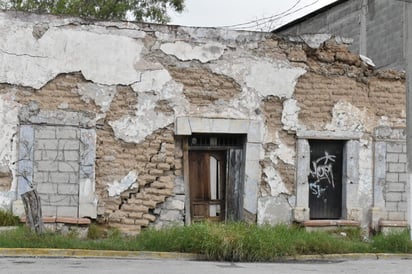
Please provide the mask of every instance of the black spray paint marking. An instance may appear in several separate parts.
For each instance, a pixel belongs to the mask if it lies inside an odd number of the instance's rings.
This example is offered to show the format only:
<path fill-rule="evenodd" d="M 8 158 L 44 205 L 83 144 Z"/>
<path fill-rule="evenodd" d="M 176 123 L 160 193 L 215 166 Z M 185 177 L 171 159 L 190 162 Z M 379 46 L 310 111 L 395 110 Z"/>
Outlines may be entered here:
<path fill-rule="evenodd" d="M 335 189 L 335 185 L 333 175 L 333 164 L 335 161 L 336 156 L 331 155 L 325 150 L 325 156 L 321 157 L 316 160 L 312 162 L 312 166 L 310 170 L 310 177 L 314 179 L 314 181 L 309 183 L 309 187 L 313 195 L 316 195 L 317 198 L 321 198 L 329 186 L 330 185 Z M 326 181 L 328 184 L 321 184 L 322 181 Z"/>

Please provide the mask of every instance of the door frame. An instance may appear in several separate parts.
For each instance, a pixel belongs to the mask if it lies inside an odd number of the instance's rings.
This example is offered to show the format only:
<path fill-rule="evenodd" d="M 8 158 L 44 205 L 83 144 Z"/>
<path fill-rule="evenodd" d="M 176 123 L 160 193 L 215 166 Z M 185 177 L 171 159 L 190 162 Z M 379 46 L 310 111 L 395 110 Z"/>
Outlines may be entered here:
<path fill-rule="evenodd" d="M 244 164 L 242 177 L 244 190 L 243 199 L 243 216 L 244 220 L 251 223 L 255 223 L 257 219 L 257 204 L 259 193 L 259 187 L 262 177 L 262 173 L 259 161 L 263 160 L 264 153 L 263 146 L 265 124 L 259 120 L 217 118 L 193 117 L 184 116 L 176 118 L 174 126 L 175 134 L 177 140 L 181 140 L 183 149 L 183 176 L 185 191 L 185 224 L 189 226 L 191 222 L 190 217 L 189 183 L 188 172 L 189 165 L 188 158 L 188 137 L 195 133 L 204 134 L 222 134 L 226 133 L 235 134 L 243 134 L 246 138 L 244 146 Z"/>
<path fill-rule="evenodd" d="M 344 141 L 343 150 L 343 160 L 342 167 L 343 171 L 342 180 L 342 215 L 340 219 L 360 221 L 362 217 L 362 209 L 359 204 L 358 194 L 359 186 L 359 163 L 360 139 L 363 133 L 347 131 L 343 132 L 316 131 L 297 131 L 297 155 L 296 159 L 297 163 L 296 174 L 296 203 L 293 212 L 293 220 L 299 223 L 310 220 L 309 196 L 308 177 L 310 165 L 310 153 L 309 140 L 336 140 Z"/>

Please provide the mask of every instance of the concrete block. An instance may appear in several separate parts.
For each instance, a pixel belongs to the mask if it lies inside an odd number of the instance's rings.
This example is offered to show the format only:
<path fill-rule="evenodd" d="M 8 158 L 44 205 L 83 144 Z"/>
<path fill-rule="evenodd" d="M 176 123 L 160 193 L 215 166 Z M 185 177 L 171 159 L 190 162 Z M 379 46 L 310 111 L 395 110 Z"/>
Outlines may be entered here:
<path fill-rule="evenodd" d="M 50 182 L 59 184 L 60 183 L 75 183 L 70 181 L 70 175 L 72 175 L 72 173 L 56 172 L 53 172 L 49 173 L 49 178 Z"/>
<path fill-rule="evenodd" d="M 266 224 L 275 225 L 284 223 L 289 224 L 292 219 L 292 209 L 288 202 L 286 198 L 282 196 L 276 197 L 271 197 L 267 197 L 259 198 L 258 203 L 258 211 L 257 220 L 258 224 Z"/>
<path fill-rule="evenodd" d="M 257 180 L 253 178 L 246 176 L 244 188 L 244 208 L 252 214 L 256 214 L 257 212 L 257 207 L 258 189 L 258 185 L 260 181 L 260 179 Z"/>
<path fill-rule="evenodd" d="M 59 157 L 59 155 L 61 159 L 61 156 L 57 150 L 41 150 L 41 155 L 42 160 L 49 161 L 55 161 L 60 160 Z M 39 151 L 35 151 L 35 155 L 37 152 Z"/>
<path fill-rule="evenodd" d="M 96 155 L 96 133 L 94 129 L 81 129 L 80 134 L 80 143 L 81 141 L 80 153 L 81 165 L 86 166 L 94 166 Z"/>
<path fill-rule="evenodd" d="M 399 180 L 399 174 L 397 173 L 387 173 L 386 176 L 386 182 L 398 182 Z"/>
<path fill-rule="evenodd" d="M 67 161 L 79 161 L 79 152 L 77 151 L 64 151 L 63 154 L 64 156 L 64 160 Z"/>
<path fill-rule="evenodd" d="M 61 150 L 65 151 L 70 150 L 79 150 L 80 148 L 80 144 L 79 140 L 70 140 L 60 139 L 58 143 L 58 149 Z"/>
<path fill-rule="evenodd" d="M 403 163 L 389 163 L 388 171 L 391 172 L 396 172 L 400 173 L 401 172 L 405 172 L 406 170 L 406 165 Z"/>
<path fill-rule="evenodd" d="M 78 207 L 74 206 L 58 206 L 57 209 L 57 217 L 69 217 L 78 218 Z"/>
<path fill-rule="evenodd" d="M 392 192 L 404 192 L 405 190 L 405 184 L 403 183 L 388 183 L 387 186 L 387 191 Z"/>
<path fill-rule="evenodd" d="M 61 184 L 57 184 L 57 193 L 63 195 L 78 195 L 79 191 L 79 186 L 76 184 L 69 184 L 59 183 Z"/>
<path fill-rule="evenodd" d="M 408 210 L 408 203 L 404 201 L 400 202 L 398 202 L 398 206 L 397 210 L 400 212 L 407 212 Z"/>
<path fill-rule="evenodd" d="M 182 212 L 178 210 L 163 210 L 161 211 L 160 220 L 163 221 L 170 221 L 172 222 L 182 220 L 183 218 Z"/>
<path fill-rule="evenodd" d="M 76 162 L 71 162 L 65 161 L 67 162 L 59 162 L 58 165 L 58 171 L 61 172 L 73 172 L 77 173 L 79 170 L 79 164 Z"/>
<path fill-rule="evenodd" d="M 401 154 L 397 153 L 387 153 L 386 158 L 387 162 L 397 163 L 399 160 L 399 155 Z"/>
<path fill-rule="evenodd" d="M 402 200 L 402 193 L 400 192 L 390 192 L 386 194 L 386 201 L 389 202 L 397 202 Z"/>
<path fill-rule="evenodd" d="M 175 134 L 178 135 L 191 135 L 192 133 L 191 128 L 189 122 L 189 118 L 187 117 L 178 117 L 176 118 L 175 127 Z"/>
<path fill-rule="evenodd" d="M 57 216 L 57 208 L 56 206 L 52 206 L 44 205 L 42 203 L 42 213 L 43 217 L 53 217 Z"/>
<path fill-rule="evenodd" d="M 406 184 L 407 180 L 407 173 L 400 173 L 398 174 L 399 178 L 398 177 L 399 182 L 405 182 Z"/>
<path fill-rule="evenodd" d="M 250 121 L 249 127 L 247 135 L 247 142 L 252 143 L 261 143 L 264 137 L 263 135 L 264 129 L 263 123 L 259 121 Z"/>
<path fill-rule="evenodd" d="M 398 143 L 390 142 L 388 142 L 387 145 L 387 152 L 389 153 L 393 152 L 391 153 L 399 153 L 403 152 L 403 145 Z"/>
<path fill-rule="evenodd" d="M 58 162 L 52 161 L 39 161 L 35 162 L 35 167 L 37 171 L 57 171 L 58 169 Z"/>
<path fill-rule="evenodd" d="M 36 185 L 37 184 L 41 182 L 49 182 L 49 172 L 35 172 L 33 175 L 33 181 Z"/>
<path fill-rule="evenodd" d="M 79 138 L 78 133 L 79 130 L 77 128 L 65 127 L 57 127 L 56 130 L 56 138 L 59 139 L 75 139 Z"/>
<path fill-rule="evenodd" d="M 57 185 L 52 183 L 39 183 L 36 187 L 37 190 L 39 194 L 52 194 L 57 193 Z"/>
<path fill-rule="evenodd" d="M 55 139 L 56 137 L 56 132 L 55 127 L 49 126 L 46 126 L 42 127 L 35 127 L 35 138 L 36 140 L 41 139 Z"/>
<path fill-rule="evenodd" d="M 398 159 L 399 163 L 407 163 L 407 155 L 403 153 L 401 154 L 399 154 L 399 161 Z"/>
<path fill-rule="evenodd" d="M 14 216 L 22 217 L 25 216 L 25 212 L 24 205 L 21 199 L 20 199 L 13 201 L 12 206 L 12 212 Z"/>
<path fill-rule="evenodd" d="M 263 148 L 261 144 L 249 143 L 247 143 L 246 146 L 246 161 L 260 161 L 264 156 L 264 152 Z"/>
<path fill-rule="evenodd" d="M 37 150 L 58 150 L 58 140 L 52 139 L 36 139 L 35 148 Z"/>
<path fill-rule="evenodd" d="M 293 220 L 293 221 L 298 222 L 303 222 L 310 219 L 310 209 L 308 208 L 299 207 L 295 207 L 292 212 Z"/>
<path fill-rule="evenodd" d="M 391 220 L 399 221 L 406 220 L 406 214 L 403 212 L 388 212 L 388 219 Z"/>

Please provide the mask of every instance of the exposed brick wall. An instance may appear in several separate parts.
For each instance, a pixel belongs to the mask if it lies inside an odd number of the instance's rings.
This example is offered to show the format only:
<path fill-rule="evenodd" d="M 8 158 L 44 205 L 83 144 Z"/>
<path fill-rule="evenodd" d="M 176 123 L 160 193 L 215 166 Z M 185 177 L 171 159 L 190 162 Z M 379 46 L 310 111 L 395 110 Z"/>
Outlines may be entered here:
<path fill-rule="evenodd" d="M 230 99 L 241 91 L 240 86 L 234 80 L 222 75 L 215 74 L 203 68 L 181 68 L 171 67 L 169 71 L 175 81 L 182 83 L 184 86 L 184 94 L 192 104 L 199 105 L 207 105 L 219 99 L 227 100 Z"/>
<path fill-rule="evenodd" d="M 107 221 L 113 226 L 119 226 L 125 232 L 136 233 L 140 231 L 140 227 L 146 226 L 156 218 L 152 213 L 157 205 L 173 194 L 175 175 L 182 175 L 182 154 L 175 156 L 175 142 L 171 127 L 158 130 L 139 144 L 127 143 L 116 139 L 112 129 L 107 123 L 125 116 L 131 116 L 135 114 L 138 97 L 128 86 L 118 86 L 117 91 L 105 119 L 98 121 L 97 130 L 96 159 L 96 193 L 102 213 L 100 221 Z M 77 84 L 86 82 L 80 74 L 65 74 L 58 77 L 39 90 L 19 89 L 18 96 L 18 103 L 27 104 L 31 101 L 37 102 L 40 109 L 51 111 L 59 110 L 63 106 L 71 111 L 94 112 L 98 113 L 98 108 L 92 103 L 87 103 L 83 101 L 77 91 Z M 56 172 L 52 170 L 44 170 L 37 174 L 37 183 L 42 185 L 39 189 L 39 193 L 44 196 L 43 200 L 47 201 L 50 188 L 64 194 L 63 185 L 56 184 L 64 174 L 59 171 L 59 161 L 42 164 L 43 158 L 52 157 L 48 150 L 43 149 L 41 143 L 50 146 L 55 142 L 59 143 L 58 139 L 53 139 L 57 133 L 67 129 L 50 127 L 45 127 L 43 131 L 38 132 L 36 141 L 39 146 L 36 153 L 37 157 L 36 167 L 42 167 L 52 169 L 56 166 Z M 120 180 L 132 170 L 137 170 L 139 190 L 126 191 L 119 197 L 109 197 L 107 190 L 108 184 Z M 45 215 L 55 215 L 58 205 L 45 203 Z M 170 111 L 166 104 L 160 104 L 161 110 L 165 112 Z M 45 130 L 50 134 L 41 139 Z M 40 176 L 43 171 L 47 172 L 47 176 Z M 78 174 L 74 174 L 73 178 L 79 178 Z M 73 198 L 74 203 L 78 202 L 77 198 Z M 77 193 L 73 192 L 71 196 L 75 197 Z M 45 178 L 40 184 L 40 177 Z M 69 212 L 65 212 L 64 216 L 68 216 Z M 74 208 L 71 216 L 76 213 Z M 48 132 L 52 128 L 54 133 Z M 67 133 L 64 138 L 71 135 Z M 45 189 L 46 185 L 51 187 Z M 54 172 L 57 177 L 53 177 Z"/>
<path fill-rule="evenodd" d="M 405 107 L 403 103 L 405 95 L 405 83 L 404 74 L 392 71 L 380 72 L 374 72 L 361 63 L 358 56 L 350 53 L 341 45 L 337 45 L 333 43 L 326 43 L 322 48 L 315 50 L 305 49 L 308 56 L 307 64 L 310 66 L 310 72 L 300 77 L 296 86 L 295 97 L 298 102 L 301 109 L 299 116 L 300 121 L 310 129 L 320 130 L 331 120 L 333 107 L 340 100 L 347 102 L 362 110 L 366 109 L 377 117 L 384 115 L 388 117 L 391 121 L 401 120 L 405 119 Z"/>
<path fill-rule="evenodd" d="M 61 74 L 47 84 L 39 90 L 19 89 L 18 96 L 18 102 L 23 105 L 27 105 L 31 101 L 36 101 L 39 105 L 40 109 L 47 110 L 66 109 L 74 111 L 97 112 L 98 109 L 94 103 L 87 103 L 82 100 L 77 91 L 77 83 L 87 83 L 83 76 L 79 73 L 75 73 L 73 74 Z"/>
<path fill-rule="evenodd" d="M 293 149 L 294 149 L 296 142 L 295 138 L 293 134 L 289 134 L 284 130 L 282 128 L 282 122 L 281 122 L 283 107 L 283 100 L 276 97 L 267 97 L 263 102 L 263 108 L 266 120 L 266 125 L 271 135 L 278 137 L 280 142 L 285 145 Z M 282 159 L 278 159 L 274 164 L 270 158 L 270 154 L 275 152 L 279 148 L 279 144 L 271 143 L 267 143 L 263 146 L 266 154 L 265 159 L 261 163 L 262 168 L 269 166 L 274 166 L 279 173 L 286 188 L 287 188 L 290 194 L 295 192 L 294 186 L 295 178 L 295 166 L 288 163 L 285 163 Z M 265 192 L 270 192 L 269 186 L 265 182 L 265 175 L 263 175 L 262 188 L 265 189 Z M 275 142 L 277 140 L 272 140 Z"/>

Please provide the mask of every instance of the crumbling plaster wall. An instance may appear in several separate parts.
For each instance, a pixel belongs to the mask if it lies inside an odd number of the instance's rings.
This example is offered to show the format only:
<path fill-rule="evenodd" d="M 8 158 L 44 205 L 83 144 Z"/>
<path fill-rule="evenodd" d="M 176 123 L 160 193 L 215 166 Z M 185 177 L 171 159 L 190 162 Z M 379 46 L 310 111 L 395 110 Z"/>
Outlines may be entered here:
<path fill-rule="evenodd" d="M 372 150 L 370 132 L 378 125 L 405 126 L 405 113 L 402 98 L 404 94 L 404 76 L 396 73 L 375 73 L 357 56 L 349 53 L 344 41 L 326 36 L 308 36 L 290 39 L 279 38 L 267 33 L 239 32 L 222 29 L 180 27 L 120 22 L 87 22 L 80 19 L 10 13 L 0 13 L 0 69 L 1 94 L 0 107 L 0 121 L 5 129 L 4 138 L 11 146 L 0 148 L 0 161 L 14 173 L 9 178 L 14 181 L 16 171 L 13 165 L 16 153 L 14 137 L 17 133 L 19 122 L 16 117 L 20 107 L 35 101 L 41 110 L 92 113 L 95 120 L 96 140 L 96 181 L 95 190 L 98 201 L 98 219 L 134 234 L 151 223 L 158 227 L 173 223 L 183 224 L 185 193 L 183 179 L 183 164 L 182 139 L 174 135 L 173 124 L 177 117 L 190 117 L 244 119 L 261 122 L 264 142 L 259 145 L 259 170 L 245 170 L 247 184 L 245 196 L 257 197 L 256 201 L 248 202 L 247 211 L 256 215 L 259 223 L 292 222 L 292 209 L 295 204 L 296 133 L 304 131 L 341 131 L 362 132 L 360 159 L 360 189 L 359 202 L 367 208 L 372 204 Z M 17 185 L 9 183 L 7 191 L 15 191 Z M 250 180 L 253 176 L 257 171 L 262 178 Z"/>

